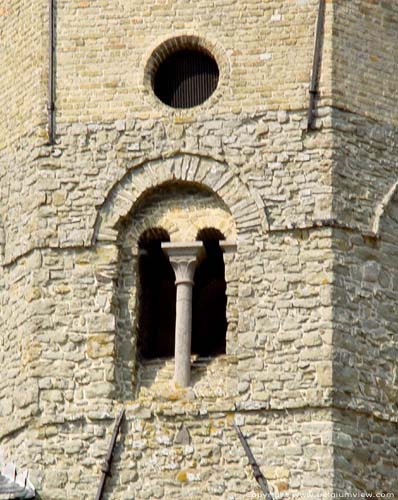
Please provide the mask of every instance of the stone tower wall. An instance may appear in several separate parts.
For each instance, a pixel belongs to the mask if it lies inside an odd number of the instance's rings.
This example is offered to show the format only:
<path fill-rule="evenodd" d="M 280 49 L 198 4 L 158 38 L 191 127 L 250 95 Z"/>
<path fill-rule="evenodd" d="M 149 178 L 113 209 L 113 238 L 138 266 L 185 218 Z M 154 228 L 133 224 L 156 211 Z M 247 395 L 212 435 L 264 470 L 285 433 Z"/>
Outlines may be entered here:
<path fill-rule="evenodd" d="M 127 411 L 106 498 L 206 498 L 247 499 L 259 493 L 232 425 L 240 422 L 274 493 L 331 495 L 333 491 L 398 491 L 390 470 L 397 459 L 394 435 L 394 348 L 395 254 L 388 237 L 365 236 L 380 218 L 381 235 L 390 234 L 395 219 L 383 211 L 383 198 L 391 211 L 395 210 L 387 194 L 395 182 L 393 124 L 374 123 L 371 98 L 366 113 L 357 113 L 363 103 L 352 82 L 349 119 L 343 110 L 342 74 L 352 69 L 343 56 L 350 50 L 358 2 L 327 2 L 320 91 L 315 132 L 306 132 L 309 83 L 318 0 L 158 2 L 151 1 L 57 1 L 57 142 L 52 148 L 46 142 L 46 84 L 23 85 L 29 103 L 37 109 L 30 123 L 9 113 L 10 128 L 24 127 L 1 150 L 1 220 L 4 234 L 0 358 L 7 373 L 0 386 L 0 443 L 9 458 L 30 469 L 43 500 L 93 498 L 117 411 L 123 405 Z M 237 252 L 225 255 L 228 327 L 226 356 L 193 362 L 193 385 L 182 391 L 172 385 L 173 360 L 140 366 L 135 356 L 137 301 L 135 290 L 138 233 L 156 220 L 172 227 L 180 218 L 172 214 L 173 202 L 188 189 L 196 193 L 182 207 L 199 226 L 208 226 L 209 213 L 237 244 Z M 191 36 L 215 55 L 220 68 L 220 86 L 205 104 L 189 110 L 172 110 L 154 98 L 148 81 L 153 52 L 172 39 Z M 23 54 L 26 65 L 33 46 L 41 74 L 46 76 L 47 45 L 46 2 L 37 2 L 28 12 L 39 26 Z M 385 342 L 380 362 L 371 364 L 378 334 L 366 316 L 376 309 Z M 4 9 L 0 17 L 8 46 L 17 47 L 6 21 L 22 22 L 17 9 Z M 362 13 L 368 25 L 374 8 L 389 26 L 392 15 L 387 5 L 365 1 L 371 11 Z M 178 240 L 192 240 L 192 230 L 187 224 L 178 227 Z M 7 71 L 0 80 L 8 96 L 11 74 Z M 367 294 L 364 301 L 353 301 L 350 290 Z M 178 442 L 181 428 L 189 433 L 189 442 Z M 163 202 L 152 202 L 163 188 Z M 353 316 L 361 319 L 355 329 L 350 322 Z M 367 458 L 379 453 L 369 466 Z M 380 258 L 380 270 L 373 262 Z"/>
<path fill-rule="evenodd" d="M 397 5 L 393 2 L 335 1 L 334 5 L 333 82 L 333 116 L 335 147 L 333 175 L 334 192 L 333 211 L 334 217 L 348 228 L 334 232 L 335 284 L 333 293 L 334 315 L 334 371 L 336 434 L 340 434 L 336 455 L 336 489 L 341 492 L 358 490 L 397 492 L 396 472 L 398 457 L 395 438 L 396 432 L 397 379 L 396 374 L 397 320 L 397 204 L 396 197 L 398 140 L 397 129 L 397 67 L 396 54 L 398 15 Z"/>

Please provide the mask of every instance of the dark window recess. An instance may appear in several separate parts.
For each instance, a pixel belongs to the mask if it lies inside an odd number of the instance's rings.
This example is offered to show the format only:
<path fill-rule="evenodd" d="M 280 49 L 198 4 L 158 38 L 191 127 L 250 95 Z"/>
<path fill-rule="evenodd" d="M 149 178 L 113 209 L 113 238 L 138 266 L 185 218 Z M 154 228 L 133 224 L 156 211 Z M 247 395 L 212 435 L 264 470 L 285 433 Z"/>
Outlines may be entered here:
<path fill-rule="evenodd" d="M 214 356 L 226 353 L 226 333 L 227 329 L 226 310 L 226 287 L 223 254 L 218 241 L 225 239 L 221 232 L 213 228 L 204 228 L 197 234 L 197 240 L 202 240 L 206 251 L 206 256 L 197 267 L 194 278 L 193 301 L 192 344 L 192 352 L 201 356 Z"/>
<path fill-rule="evenodd" d="M 186 49 L 173 53 L 161 63 L 155 74 L 154 81 L 154 91 L 156 95 L 161 101 L 170 106 L 176 108 L 188 108 L 193 107 L 202 103 L 213 93 L 217 86 L 219 77 L 219 70 L 216 61 L 209 55 L 203 52 L 196 50 L 190 50 Z"/>
<path fill-rule="evenodd" d="M 137 345 L 140 356 L 145 359 L 149 359 L 174 356 L 176 288 L 174 272 L 167 258 L 161 248 L 161 242 L 170 241 L 167 231 L 161 228 L 151 228 L 144 232 L 139 239 L 139 249 L 147 253 L 139 256 L 139 264 L 140 293 L 139 302 L 138 329 Z"/>

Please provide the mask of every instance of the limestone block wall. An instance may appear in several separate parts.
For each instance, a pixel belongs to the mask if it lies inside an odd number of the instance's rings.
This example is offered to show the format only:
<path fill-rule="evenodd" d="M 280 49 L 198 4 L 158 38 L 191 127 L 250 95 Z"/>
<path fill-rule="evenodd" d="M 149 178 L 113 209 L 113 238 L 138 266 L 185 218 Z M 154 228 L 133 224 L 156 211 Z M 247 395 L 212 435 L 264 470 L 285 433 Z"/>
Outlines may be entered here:
<path fill-rule="evenodd" d="M 53 224 L 48 224 L 48 219 L 44 218 L 39 222 L 39 208 L 46 205 L 46 190 L 50 187 L 44 171 L 37 166 L 38 148 L 26 137 L 15 143 L 13 148 L 0 151 L 1 177 L 0 189 L 2 202 L 0 212 L 0 217 L 2 229 L 1 258 L 3 263 L 11 263 L 31 249 L 39 246 L 43 233 L 49 233 L 49 226 L 53 227 Z"/>
<path fill-rule="evenodd" d="M 261 174 L 252 177 L 245 160 L 254 168 L 256 163 L 238 149 L 230 163 L 213 147 L 204 155 L 195 150 L 170 153 L 166 135 L 159 146 L 162 155 L 146 160 L 142 153 L 135 159 L 128 146 L 140 138 L 138 131 L 117 154 L 108 143 L 98 144 L 89 153 L 77 131 L 64 139 L 79 147 L 56 148 L 50 156 L 38 159 L 35 166 L 46 171 L 46 200 L 37 230 L 38 247 L 30 252 L 40 260 L 40 270 L 35 279 L 32 302 L 37 356 L 30 363 L 32 378 L 37 379 L 39 418 L 23 417 L 23 427 L 19 434 L 3 435 L 2 445 L 10 458 L 18 453 L 20 467 L 29 467 L 43 498 L 60 498 L 67 491 L 69 497 L 92 498 L 118 404 L 132 405 L 127 417 L 134 422 L 140 409 L 146 414 L 155 415 L 169 400 L 171 419 L 190 408 L 181 419 L 194 425 L 207 406 L 222 419 L 230 412 L 229 428 L 238 412 L 249 415 L 266 408 L 298 410 L 305 413 L 309 403 L 319 407 L 330 401 L 331 373 L 330 351 L 331 305 L 329 288 L 332 255 L 329 250 L 330 236 L 326 227 L 318 232 L 283 229 L 293 223 L 283 218 L 284 206 L 280 196 L 281 169 L 302 176 L 294 161 L 296 148 L 309 150 L 299 158 L 320 194 L 316 203 L 301 176 L 304 198 L 298 199 L 293 180 L 286 182 L 286 189 L 292 189 L 293 204 L 285 207 L 300 221 L 301 209 L 310 214 L 317 210 L 320 217 L 328 209 L 327 184 L 330 162 L 326 153 L 321 173 L 312 157 L 320 157 L 331 137 L 327 134 L 305 141 L 302 113 L 299 118 L 271 112 L 258 119 L 261 126 L 268 121 L 277 124 L 278 137 L 282 137 L 282 125 L 294 124 L 299 146 L 293 141 L 289 156 L 275 139 L 276 152 L 270 158 L 282 160 L 272 172 L 274 197 L 265 195 Z M 236 236 L 238 255 L 226 258 L 229 330 L 236 340 L 227 346 L 228 354 L 209 363 L 195 362 L 193 368 L 194 389 L 187 394 L 180 394 L 170 387 L 173 363 L 147 371 L 137 392 L 134 386 L 134 348 L 128 355 L 127 363 L 122 358 L 118 325 L 122 321 L 117 309 L 118 241 L 121 220 L 126 223 L 145 198 L 162 184 L 175 182 L 196 186 L 220 199 L 236 229 L 232 230 L 230 221 L 225 227 L 229 236 Z M 282 465 L 270 473 L 276 488 L 297 491 L 314 487 L 313 464 L 304 459 L 290 472 Z M 7 231 L 4 273 L 11 265 L 26 269 L 18 254 L 29 249 L 32 233 L 21 233 L 20 245 L 16 244 L 17 236 Z M 173 475 L 174 480 L 164 494 L 173 496 L 177 488 L 183 498 L 187 491 L 196 491 L 191 479 L 181 481 Z M 331 460 L 332 450 L 320 431 L 313 437 L 326 461 Z M 226 496 L 232 482 L 220 468 L 219 495 Z M 243 486 L 235 486 L 237 499 L 254 487 L 251 479 L 245 479 Z M 285 459 L 268 460 L 266 450 L 257 453 L 258 458 L 271 465 L 283 464 Z M 124 485 L 140 498 L 148 485 Z M 86 481 L 72 465 L 77 461 L 87 465 Z M 147 469 L 153 461 L 152 453 L 140 460 L 139 471 Z M 303 435 L 303 446 L 296 455 L 305 457 L 309 438 Z M 104 165 L 104 183 L 93 157 Z M 9 320 L 6 326 L 15 337 L 17 327 Z M 272 220 L 280 220 L 280 225 L 274 224 L 272 236 L 267 234 Z M 91 435 L 91 418 L 101 428 Z M 212 137 L 212 129 L 203 127 L 202 135 Z M 273 448 L 277 449 L 280 437 L 276 429 Z M 199 450 L 206 444 L 198 438 L 194 449 Z M 322 488 L 332 488 L 332 482 L 328 476 Z M 112 486 L 108 495 L 119 495 L 117 487 Z M 325 179 L 319 187 L 314 180 L 320 175 Z M 126 333 L 134 347 L 133 329 Z M 181 141 L 176 140 L 170 144 L 178 151 Z M 97 435 L 105 433 L 101 447 Z M 99 126 L 94 135 L 109 127 Z M 296 325 L 301 331 L 298 338 L 294 332 Z M 271 220 L 268 203 L 275 215 Z M 204 475 L 202 486 L 209 483 Z M 330 420 L 324 426 L 330 430 Z M 65 239 L 60 241 L 58 231 Z"/>
<path fill-rule="evenodd" d="M 338 2 L 334 3 L 336 39 L 334 57 L 334 97 L 337 108 L 334 112 L 335 147 L 333 180 L 334 188 L 333 216 L 351 229 L 343 231 L 339 230 L 334 233 L 335 273 L 335 284 L 333 292 L 334 313 L 334 405 L 342 410 L 336 412 L 336 491 L 366 491 L 376 494 L 382 492 L 396 494 L 397 488 L 395 473 L 398 458 L 395 435 L 397 430 L 396 413 L 396 364 L 397 330 L 396 295 L 397 243 L 396 239 L 397 125 L 396 59 L 394 55 L 398 14 L 395 4 L 372 2 Z"/>
<path fill-rule="evenodd" d="M 339 233 L 335 243 L 337 257 L 335 299 L 336 313 L 339 319 L 337 323 L 341 337 L 335 338 L 342 349 L 341 361 L 344 365 L 344 355 L 350 354 L 350 366 L 345 368 L 354 372 L 347 379 L 351 387 L 342 388 L 341 398 L 345 399 L 343 392 L 360 408 L 373 410 L 386 415 L 394 415 L 396 400 L 395 352 L 397 347 L 397 313 L 396 308 L 397 278 L 397 242 L 396 238 L 397 216 L 397 204 L 395 200 L 388 208 L 382 221 L 381 236 L 379 241 L 353 233 Z"/>
<path fill-rule="evenodd" d="M 334 129 L 333 193 L 333 217 L 345 225 L 367 232 L 377 231 L 377 221 L 386 199 L 398 180 L 397 164 L 398 142 L 397 126 L 381 121 L 373 121 L 356 114 L 335 110 L 333 119 Z"/>
<path fill-rule="evenodd" d="M 204 496 L 209 499 L 226 498 L 232 499 L 255 498 L 262 493 L 253 481 L 251 470 L 247 466 L 234 430 L 231 426 L 233 416 L 203 411 L 200 418 L 187 420 L 186 415 L 171 416 L 166 409 L 162 415 L 157 415 L 153 418 L 144 417 L 127 423 L 125 446 L 120 452 L 116 463 L 123 467 L 131 465 L 122 471 L 120 477 L 112 479 L 114 495 L 131 495 L 140 498 L 191 498 L 198 499 Z M 330 491 L 329 473 L 333 464 L 332 458 L 323 444 L 331 439 L 331 430 L 328 412 L 319 412 L 310 417 L 300 412 L 287 416 L 277 412 L 260 413 L 256 415 L 236 416 L 245 426 L 255 454 L 263 457 L 260 462 L 269 480 L 270 487 L 282 495 L 288 492 L 311 490 L 315 496 L 321 492 Z M 190 442 L 183 445 L 174 442 L 182 424 L 190 436 Z M 153 446 L 154 440 L 164 443 L 162 449 Z M 320 466 L 325 473 L 322 478 L 316 479 Z M 158 481 L 159 471 L 163 480 Z M 114 498 L 109 493 L 105 498 Z M 139 433 L 140 439 L 135 438 Z"/>
<path fill-rule="evenodd" d="M 397 287 L 398 279 L 397 226 L 398 202 L 395 194 L 386 207 L 380 221 L 380 239 L 364 236 L 356 232 L 336 232 L 334 245 L 336 257 L 335 284 L 333 293 L 334 313 L 334 400 L 337 408 L 352 410 L 339 413 L 336 433 L 339 428 L 345 436 L 338 464 L 340 487 L 356 491 L 362 489 L 375 492 L 382 491 L 396 493 L 398 484 L 395 475 L 398 453 L 396 438 L 397 426 L 396 416 L 398 385 L 396 361 L 398 341 Z M 367 471 L 358 478 L 359 472 L 363 467 Z M 380 445 L 380 451 L 376 453 L 375 444 Z"/>
<path fill-rule="evenodd" d="M 134 384 L 134 348 L 129 354 L 129 363 L 123 365 L 124 384 L 120 383 L 121 355 L 118 322 L 123 318 L 117 308 L 119 256 L 117 243 L 103 241 L 88 249 L 42 249 L 31 252 L 32 262 L 21 260 L 14 267 L 34 279 L 29 295 L 32 319 L 22 331 L 9 320 L 9 331 L 21 333 L 20 346 L 29 376 L 28 390 L 36 389 L 36 398 L 28 413 L 13 407 L 21 422 L 17 437 L 15 426 L 2 436 L 2 445 L 9 457 L 18 453 L 20 466 L 29 467 L 42 498 L 92 498 L 112 428 L 113 418 L 121 402 L 127 409 L 127 419 L 119 448 L 120 458 L 107 494 L 112 498 L 125 498 L 126 492 L 138 498 L 193 496 L 205 489 L 210 498 L 222 497 L 249 498 L 254 484 L 233 429 L 234 419 L 244 425 L 275 491 L 332 490 L 331 475 L 317 475 L 319 464 L 330 470 L 333 464 L 331 443 L 332 425 L 328 410 L 313 413 L 308 406 L 321 407 L 331 401 L 331 303 L 330 288 L 332 257 L 330 249 L 330 230 L 278 232 L 268 236 L 262 229 L 261 216 L 257 213 L 250 225 L 237 226 L 238 253 L 226 258 L 229 330 L 227 336 L 227 355 L 209 361 L 197 360 L 193 367 L 193 386 L 187 391 L 176 390 L 171 383 L 173 361 L 153 367 L 153 376 L 148 372 Z M 194 197 L 185 204 L 194 212 L 219 209 L 220 201 L 214 206 L 214 197 Z M 181 424 L 187 425 L 193 443 L 184 447 L 172 443 Z M 134 216 L 151 224 L 157 213 L 145 214 L 145 204 L 139 203 Z M 123 222 L 128 228 L 137 230 L 133 217 Z M 136 384 L 134 393 L 127 385 L 126 372 L 129 368 L 130 385 Z M 21 407 L 22 396 L 19 392 L 12 400 Z M 111 206 L 117 214 L 119 198 L 115 197 Z M 159 468 L 164 472 L 156 483 L 149 471 L 158 476 Z M 134 328 L 130 328 L 130 343 L 135 346 Z M 19 316 L 21 323 L 30 315 L 22 312 Z M 16 366 L 22 366 L 17 356 L 12 360 Z M 224 207 L 224 222 L 231 217 Z M 159 202 L 159 213 L 164 214 L 164 206 Z M 133 308 L 131 324 L 135 324 Z M 176 201 L 176 191 L 170 200 Z M 11 273 L 7 265 L 3 272 Z"/>
<path fill-rule="evenodd" d="M 18 66 L 24 78 L 17 80 L 23 97 L 9 113 L 7 125 L 20 139 L 16 141 L 1 128 L 1 221 L 4 258 L 1 278 L 0 359 L 8 376 L 0 381 L 0 443 L 7 457 L 30 469 L 43 500 L 93 498 L 117 411 L 123 405 L 128 411 L 116 455 L 115 472 L 106 492 L 107 498 L 250 498 L 256 487 L 233 429 L 233 421 L 241 423 L 274 493 L 294 493 L 372 490 L 398 491 L 392 472 L 396 457 L 395 426 L 396 275 L 395 202 L 383 213 L 394 194 L 396 143 L 392 106 L 385 121 L 376 121 L 375 109 L 393 103 L 369 86 L 364 97 L 357 89 L 374 81 L 376 72 L 389 61 L 387 38 L 370 36 L 373 11 L 379 22 L 394 23 L 395 8 L 384 2 L 328 1 L 316 130 L 308 134 L 306 120 L 317 0 L 214 2 L 57 1 L 57 145 L 46 145 L 46 87 L 26 65 L 36 63 L 41 76 L 46 75 L 46 7 L 40 2 L 0 7 L 1 29 L 9 42 L 13 30 L 23 34 L 31 16 L 37 29 L 26 37 L 19 65 L 10 64 L 12 49 L 3 52 L 8 70 L 0 75 L 0 96 L 13 103 L 11 84 Z M 141 230 L 155 223 L 166 224 L 175 239 L 191 239 L 195 229 L 210 220 L 238 244 L 236 253 L 225 255 L 228 329 L 226 354 L 210 360 L 193 359 L 193 386 L 183 392 L 172 385 L 172 359 L 140 367 L 136 358 L 136 242 Z M 191 35 L 213 53 L 220 67 L 220 85 L 212 97 L 200 107 L 183 111 L 169 109 L 153 96 L 149 82 L 152 55 L 165 41 Z M 344 54 L 350 52 L 359 12 L 369 27 L 362 39 L 363 51 L 379 43 L 371 75 L 354 78 Z M 380 220 L 380 241 L 362 234 Z M 187 444 L 178 441 L 182 425 L 190 436 Z M 173 212 L 177 199 L 186 216 Z M 394 85 L 394 72 L 388 69 L 388 85 Z M 21 108 L 28 117 L 18 129 Z M 22 23 L 16 30 L 5 19 Z"/>
<path fill-rule="evenodd" d="M 40 260 L 33 254 L 20 259 L 19 263 L 2 269 L 1 275 L 0 300 L 1 308 L 0 321 L 2 333 L 0 343 L 0 363 L 2 376 L 0 386 L 0 434 L 1 446 L 7 458 L 11 460 L 16 450 L 21 449 L 21 466 L 30 463 L 24 454 L 30 446 L 26 441 L 28 422 L 33 422 L 39 413 L 39 385 L 37 376 L 41 377 L 40 372 L 35 372 L 35 364 L 42 354 L 42 346 L 39 338 L 40 332 L 40 319 L 45 312 L 45 305 L 41 303 L 38 308 L 34 307 L 38 292 L 36 285 L 36 279 L 42 272 L 40 268 Z"/>
<path fill-rule="evenodd" d="M 2 168 L 2 219 L 5 225 L 7 261 L 35 247 L 88 244 L 97 205 L 102 203 L 111 189 L 134 165 L 181 150 L 212 156 L 237 168 L 254 189 L 264 191 L 265 203 L 275 208 L 275 224 L 285 224 L 288 218 L 298 216 L 295 206 L 306 206 L 301 218 L 326 217 L 330 211 L 329 158 L 323 152 L 329 135 L 308 139 L 303 148 L 306 111 L 308 102 L 307 89 L 312 64 L 313 34 L 317 10 L 317 1 L 245 2 L 224 6 L 217 3 L 200 2 L 188 6 L 181 0 L 158 5 L 148 2 L 57 2 L 57 74 L 57 148 L 46 147 L 47 61 L 47 6 L 43 0 L 28 8 L 15 2 L 3 12 L 4 26 L 11 31 L 4 39 L 10 54 L 18 51 L 26 64 L 36 64 L 41 76 L 35 79 L 34 71 L 25 70 L 22 74 L 36 83 L 28 83 L 12 74 L 3 73 L 4 109 L 12 102 L 7 93 L 20 81 L 25 92 L 36 92 L 26 99 L 40 110 L 41 122 L 28 129 L 30 112 L 22 104 L 15 107 L 23 111 L 28 136 L 11 121 L 8 127 L 21 139 L 0 152 Z M 220 68 L 220 84 L 214 95 L 199 108 L 183 111 L 171 110 L 154 97 L 148 78 L 153 54 L 163 43 L 182 36 L 192 36 L 214 53 Z M 328 5 L 321 84 L 323 106 L 329 103 L 332 11 Z M 23 34 L 22 28 L 12 26 L 12 19 L 35 26 L 35 36 L 29 36 L 29 50 L 10 35 L 14 32 Z M 330 124 L 329 110 L 325 107 L 318 126 Z M 3 63 L 9 71 L 22 71 L 23 65 L 13 65 L 8 59 Z M 34 20 L 20 16 L 20 12 L 35 14 Z M 280 192 L 282 177 L 290 177 Z M 221 9 L 223 13 L 223 23 L 218 14 Z M 34 58 L 28 51 L 35 50 Z"/>
<path fill-rule="evenodd" d="M 20 259 L 13 266 L 34 278 L 30 300 L 35 328 L 31 344 L 25 344 L 31 379 L 37 379 L 37 401 L 40 417 L 22 416 L 24 426 L 18 438 L 3 436 L 3 444 L 10 457 L 17 452 L 22 466 L 34 467 L 34 480 L 44 498 L 59 498 L 67 492 L 70 497 L 88 498 L 92 496 L 105 450 L 98 440 L 102 432 L 106 443 L 112 428 L 112 417 L 121 401 L 127 407 L 129 419 L 133 422 L 142 414 L 149 416 L 168 414 L 175 424 L 176 417 L 195 427 L 209 411 L 222 420 L 229 413 L 228 428 L 219 437 L 233 434 L 232 421 L 240 415 L 243 423 L 258 411 L 289 409 L 306 419 L 308 405 L 319 407 L 330 403 L 331 375 L 331 304 L 330 285 L 333 256 L 330 250 L 330 229 L 277 231 L 267 234 L 267 220 L 259 199 L 239 178 L 221 169 L 220 163 L 186 155 L 147 166 L 139 169 L 111 192 L 106 203 L 101 206 L 92 231 L 98 242 L 90 248 L 48 248 L 31 251 L 37 270 L 33 273 L 30 264 Z M 227 355 L 209 363 L 197 361 L 193 369 L 194 387 L 187 393 L 176 391 L 171 384 L 172 361 L 161 368 L 155 366 L 154 377 L 148 376 L 133 394 L 128 385 L 134 382 L 134 349 L 130 352 L 128 365 L 121 363 L 117 323 L 123 318 L 117 308 L 119 256 L 118 247 L 119 221 L 134 233 L 156 221 L 156 211 L 145 212 L 145 204 L 163 181 L 179 175 L 172 199 L 174 203 L 183 184 L 196 193 L 199 178 L 206 193 L 213 186 L 212 197 L 191 197 L 185 204 L 194 214 L 202 210 L 202 223 L 207 225 L 210 212 L 213 225 L 220 216 L 219 227 L 238 242 L 238 253 L 226 259 L 229 331 L 227 341 Z M 316 453 L 330 465 L 332 452 L 324 433 L 331 425 L 326 412 L 321 429 L 296 437 L 300 444 L 290 453 L 302 458 L 293 471 L 287 457 L 268 458 L 268 448 L 257 452 L 258 458 L 269 465 L 275 489 L 301 491 L 322 484 L 322 489 L 331 488 L 331 477 L 325 477 L 322 483 L 314 474 L 315 461 L 307 460 L 312 441 L 319 447 Z M 231 487 L 239 498 L 252 490 L 253 484 L 244 476 L 238 476 L 242 484 L 226 477 L 219 458 L 219 477 L 214 488 L 204 472 L 191 473 L 195 461 L 184 460 L 165 491 L 165 496 L 195 494 L 197 478 L 210 494 L 226 495 Z M 154 494 L 142 476 L 155 460 L 152 452 L 137 458 L 137 486 L 125 480 L 120 495 L 127 489 L 137 496 L 157 494 L 165 487 L 160 480 Z M 86 463 L 88 479 L 84 481 L 71 463 Z M 200 454 L 207 444 L 198 433 L 194 450 Z M 276 426 L 271 448 L 277 450 L 282 436 Z M 191 225 L 185 225 L 187 233 L 180 236 L 183 240 L 192 236 Z M 119 479 L 130 462 L 122 461 L 119 470 Z M 7 326 L 13 334 L 18 328 L 9 319 Z M 119 486 L 112 486 L 109 495 L 119 495 Z M 158 202 L 159 214 L 167 219 L 162 203 Z M 148 441 L 149 450 L 164 443 Z M 133 328 L 129 332 L 131 345 L 135 341 Z M 91 419 L 97 423 L 97 429 L 91 433 Z M 222 448 L 215 456 L 230 453 Z M 128 445 L 123 453 L 133 453 Z M 196 177 L 189 180 L 191 168 Z M 22 441 L 27 444 L 19 451 Z M 9 273 L 10 264 L 3 271 Z"/>
<path fill-rule="evenodd" d="M 175 402 L 153 414 L 142 409 L 137 405 L 131 407 L 122 429 L 122 438 L 115 451 L 114 473 L 109 481 L 104 498 L 144 498 L 189 498 L 198 499 L 204 496 L 210 499 L 251 499 L 261 494 L 252 474 L 232 425 L 234 418 L 232 414 L 204 408 L 185 410 L 180 406 L 175 411 Z M 310 491 L 315 496 L 332 492 L 331 478 L 333 467 L 333 455 L 326 445 L 333 440 L 331 417 L 328 411 L 305 413 L 292 411 L 289 416 L 284 412 L 260 412 L 256 414 L 236 415 L 237 419 L 244 427 L 261 468 L 267 476 L 271 488 L 282 495 L 295 492 Z M 93 498 L 100 473 L 100 466 L 110 439 L 112 419 L 104 413 L 100 420 L 94 413 L 84 419 L 77 414 L 74 420 L 53 422 L 50 426 L 31 429 L 29 444 L 38 463 L 45 464 L 35 481 L 43 484 L 40 490 L 41 497 L 59 500 L 66 497 L 73 500 Z M 188 439 L 186 443 L 178 442 L 178 435 L 183 426 Z M 47 444 L 47 449 L 42 446 L 44 440 Z"/>
<path fill-rule="evenodd" d="M 244 113 L 214 120 L 211 115 L 200 121 L 177 123 L 150 121 L 116 121 L 110 124 L 77 124 L 65 126 L 59 125 L 59 144 L 52 150 L 42 147 L 35 148 L 25 161 L 36 167 L 25 172 L 22 168 L 15 173 L 11 170 L 7 173 L 3 187 L 8 205 L 3 205 L 6 262 L 34 247 L 90 245 L 97 216 L 98 206 L 106 204 L 107 196 L 125 182 L 148 168 L 159 170 L 159 181 L 167 179 L 163 170 L 171 171 L 170 161 L 162 165 L 162 159 L 185 154 L 195 156 L 189 173 L 176 173 L 177 177 L 188 174 L 193 180 L 197 170 L 195 162 L 203 158 L 209 170 L 213 158 L 213 168 L 235 173 L 235 181 L 243 183 L 252 191 L 259 207 L 266 207 L 269 224 L 276 228 L 294 225 L 305 226 L 315 220 L 330 218 L 331 209 L 331 155 L 327 152 L 331 141 L 331 129 L 326 128 L 324 133 L 310 137 L 305 135 L 306 113 L 270 112 L 249 116 Z M 4 154 L 4 166 L 22 160 L 20 152 L 16 155 Z M 206 180 L 206 174 L 202 171 L 197 181 Z"/>
<path fill-rule="evenodd" d="M 398 179 L 397 170 L 397 126 L 398 122 L 397 63 L 396 53 L 397 39 L 398 8 L 395 2 L 376 2 L 356 0 L 352 1 L 336 0 L 333 4 L 333 103 L 334 107 L 333 120 L 335 133 L 334 176 L 334 213 L 336 218 L 349 225 L 359 226 L 366 231 L 371 227 L 375 212 L 385 196 Z"/>
<path fill-rule="evenodd" d="M 34 308 L 33 303 L 38 295 L 36 280 L 45 272 L 40 269 L 41 261 L 34 255 L 30 255 L 21 259 L 18 265 L 12 265 L 8 268 L 3 270 L 1 300 L 2 310 L 1 319 L 3 328 L 1 358 L 5 376 L 2 380 L 2 399 L 1 414 L 3 431 L 8 431 L 20 425 L 10 421 L 10 415 L 14 415 L 17 422 L 37 413 L 38 395 L 37 381 L 32 380 L 32 363 L 41 356 L 41 346 L 37 339 L 40 329 L 37 319 L 46 312 L 42 307 Z"/>
<path fill-rule="evenodd" d="M 354 496 L 366 492 L 368 496 L 393 498 L 397 495 L 398 487 L 396 473 L 398 456 L 397 451 L 397 424 L 395 419 L 387 419 L 379 414 L 371 416 L 366 412 L 355 412 L 345 409 L 333 411 L 333 442 L 335 446 L 334 477 L 334 490 L 336 494 L 346 494 Z"/>

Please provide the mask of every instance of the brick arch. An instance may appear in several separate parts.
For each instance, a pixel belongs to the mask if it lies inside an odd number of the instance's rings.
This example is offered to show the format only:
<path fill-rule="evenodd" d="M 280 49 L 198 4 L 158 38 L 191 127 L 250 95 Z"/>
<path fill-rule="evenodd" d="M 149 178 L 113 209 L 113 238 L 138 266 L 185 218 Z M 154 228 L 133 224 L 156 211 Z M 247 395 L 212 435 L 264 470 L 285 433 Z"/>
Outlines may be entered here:
<path fill-rule="evenodd" d="M 370 230 L 376 237 L 380 237 L 382 221 L 389 207 L 395 198 L 398 193 L 398 181 L 396 181 L 390 188 L 388 192 L 385 195 L 382 200 L 376 208 L 374 218 L 373 218 Z"/>
<path fill-rule="evenodd" d="M 215 159 L 203 156 L 179 153 L 171 157 L 154 159 L 146 162 L 129 170 L 122 179 L 115 184 L 98 211 L 92 237 L 92 243 L 103 242 L 116 242 L 118 233 L 117 228 L 118 222 L 125 218 L 137 205 L 144 195 L 152 189 L 166 183 L 178 181 L 190 182 L 208 189 L 215 193 L 225 204 L 234 219 L 238 238 L 248 232 L 266 232 L 269 228 L 264 205 L 260 197 L 251 191 L 240 177 L 237 168 Z"/>

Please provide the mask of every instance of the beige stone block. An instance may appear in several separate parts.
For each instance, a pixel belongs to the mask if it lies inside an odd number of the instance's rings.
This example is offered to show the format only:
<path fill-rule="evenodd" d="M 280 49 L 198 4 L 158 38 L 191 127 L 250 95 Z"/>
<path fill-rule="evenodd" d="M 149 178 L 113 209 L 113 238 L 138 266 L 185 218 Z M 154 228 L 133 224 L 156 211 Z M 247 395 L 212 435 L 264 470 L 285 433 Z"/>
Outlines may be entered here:
<path fill-rule="evenodd" d="M 290 474 L 288 469 L 287 469 L 283 467 L 264 467 L 264 474 L 266 478 L 271 480 L 280 479 L 288 479 Z"/>
<path fill-rule="evenodd" d="M 88 399 L 105 398 L 111 398 L 114 392 L 114 385 L 110 383 L 106 382 L 100 382 L 96 383 L 92 383 L 87 386 L 85 390 L 85 394 Z"/>
<path fill-rule="evenodd" d="M 90 358 L 94 359 L 106 357 L 110 356 L 113 357 L 114 355 L 114 340 L 113 336 L 105 335 L 93 335 L 88 338 L 87 345 L 87 354 Z"/>
<path fill-rule="evenodd" d="M 317 380 L 320 385 L 324 387 L 332 387 L 333 385 L 333 369 L 332 364 L 333 363 L 330 362 L 326 363 L 318 363 L 316 366 Z"/>
<path fill-rule="evenodd" d="M 53 204 L 58 207 L 63 206 L 66 200 L 67 196 L 67 192 L 65 191 L 57 191 L 53 193 L 52 198 Z"/>
<path fill-rule="evenodd" d="M 36 287 L 29 289 L 26 293 L 25 297 L 27 301 L 27 302 L 31 302 L 35 300 L 37 300 L 41 298 L 41 289 L 37 287 Z"/>

